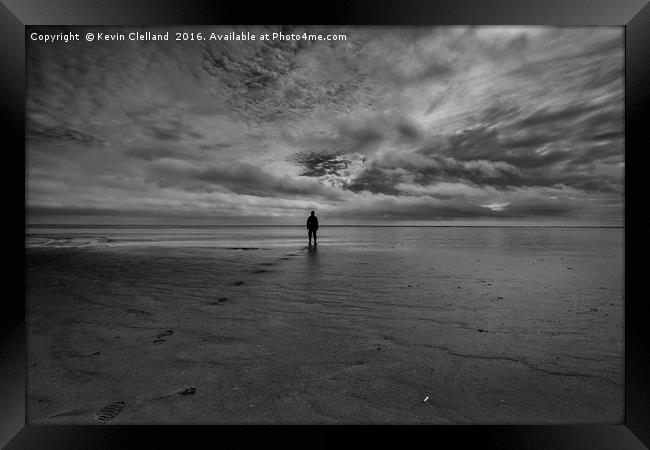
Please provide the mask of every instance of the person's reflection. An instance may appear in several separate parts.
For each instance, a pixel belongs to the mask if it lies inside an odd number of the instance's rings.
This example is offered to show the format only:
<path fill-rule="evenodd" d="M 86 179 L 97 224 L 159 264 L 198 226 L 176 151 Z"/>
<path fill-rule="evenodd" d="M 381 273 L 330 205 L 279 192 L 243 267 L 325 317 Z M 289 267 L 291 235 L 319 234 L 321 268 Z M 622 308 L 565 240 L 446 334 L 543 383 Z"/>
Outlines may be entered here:
<path fill-rule="evenodd" d="M 319 263 L 318 251 L 318 247 L 314 246 L 315 247 L 310 247 L 308 248 L 307 257 L 307 263 L 309 271 L 313 273 L 314 271 L 318 269 Z"/>

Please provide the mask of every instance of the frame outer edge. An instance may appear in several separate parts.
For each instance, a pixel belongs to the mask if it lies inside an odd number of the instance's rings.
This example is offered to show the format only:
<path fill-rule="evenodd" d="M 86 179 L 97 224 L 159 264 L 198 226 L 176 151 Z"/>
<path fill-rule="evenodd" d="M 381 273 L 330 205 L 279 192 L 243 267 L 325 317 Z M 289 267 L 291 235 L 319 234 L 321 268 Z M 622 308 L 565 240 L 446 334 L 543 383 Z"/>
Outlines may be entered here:
<path fill-rule="evenodd" d="M 25 195 L 18 178 L 21 174 L 19 167 L 22 162 L 23 175 L 25 167 L 24 161 L 25 63 L 24 25 L 4 4 L 0 4 L 0 109 L 0 121 L 4 126 L 3 146 L 8 158 L 6 170 L 2 177 L 4 211 L 7 219 L 5 231 L 7 239 L 3 245 L 6 265 L 17 272 L 23 272 L 24 264 L 24 228 Z M 9 282 L 3 291 L 0 332 L 0 446 L 4 446 L 26 424 L 25 407 L 25 325 L 24 290 L 10 289 L 11 285 L 17 288 L 18 278 L 12 275 L 4 275 L 5 280 Z"/>

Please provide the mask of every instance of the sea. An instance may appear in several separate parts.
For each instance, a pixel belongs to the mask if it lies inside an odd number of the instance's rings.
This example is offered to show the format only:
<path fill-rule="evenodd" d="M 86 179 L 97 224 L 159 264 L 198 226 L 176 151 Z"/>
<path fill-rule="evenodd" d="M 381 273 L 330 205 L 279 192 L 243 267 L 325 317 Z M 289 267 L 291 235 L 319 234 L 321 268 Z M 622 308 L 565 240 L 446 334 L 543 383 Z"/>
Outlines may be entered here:
<path fill-rule="evenodd" d="M 624 227 L 562 227 L 468 226 L 464 227 L 452 226 L 322 226 L 318 232 L 318 243 L 321 249 L 328 247 L 342 247 L 359 250 L 419 248 L 446 248 L 467 249 L 484 248 L 506 253 L 512 252 L 516 253 L 542 251 L 605 255 L 623 258 Z M 141 247 L 175 247 L 296 249 L 304 247 L 308 242 L 306 229 L 300 226 L 214 226 L 90 225 L 31 225 L 26 228 L 26 248 Z"/>

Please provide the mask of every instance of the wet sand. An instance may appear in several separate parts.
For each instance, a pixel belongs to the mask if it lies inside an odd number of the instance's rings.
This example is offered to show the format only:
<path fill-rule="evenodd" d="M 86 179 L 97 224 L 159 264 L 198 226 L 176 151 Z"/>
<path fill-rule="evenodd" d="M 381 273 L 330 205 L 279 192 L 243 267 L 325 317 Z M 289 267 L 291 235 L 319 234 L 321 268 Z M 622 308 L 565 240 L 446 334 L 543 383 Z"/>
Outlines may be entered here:
<path fill-rule="evenodd" d="M 618 256 L 552 250 L 505 252 L 494 248 L 423 248 L 394 245 L 378 250 L 321 244 L 316 251 L 305 247 L 171 247 L 27 248 L 28 418 L 30 423 L 109 424 L 272 423 L 387 423 L 483 424 L 622 423 L 624 401 L 622 259 Z"/>

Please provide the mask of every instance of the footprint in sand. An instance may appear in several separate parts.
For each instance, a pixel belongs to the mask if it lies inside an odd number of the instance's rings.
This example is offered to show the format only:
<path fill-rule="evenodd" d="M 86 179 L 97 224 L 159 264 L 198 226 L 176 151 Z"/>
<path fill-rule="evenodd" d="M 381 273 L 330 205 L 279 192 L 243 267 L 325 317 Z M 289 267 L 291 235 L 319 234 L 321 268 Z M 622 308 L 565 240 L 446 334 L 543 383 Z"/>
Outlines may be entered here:
<path fill-rule="evenodd" d="M 107 423 L 114 419 L 118 414 L 120 414 L 126 405 L 123 401 L 118 401 L 107 406 L 103 408 L 95 414 L 95 420 L 103 424 Z"/>
<path fill-rule="evenodd" d="M 196 391 L 195 387 L 194 386 L 190 386 L 190 387 L 183 389 L 178 392 L 179 395 L 191 395 L 195 393 Z"/>
<path fill-rule="evenodd" d="M 156 335 L 157 339 L 153 341 L 153 344 L 158 344 L 166 342 L 166 339 L 162 339 L 165 337 L 170 336 L 174 333 L 173 332 L 172 330 L 167 330 L 165 331 L 160 333 Z"/>

